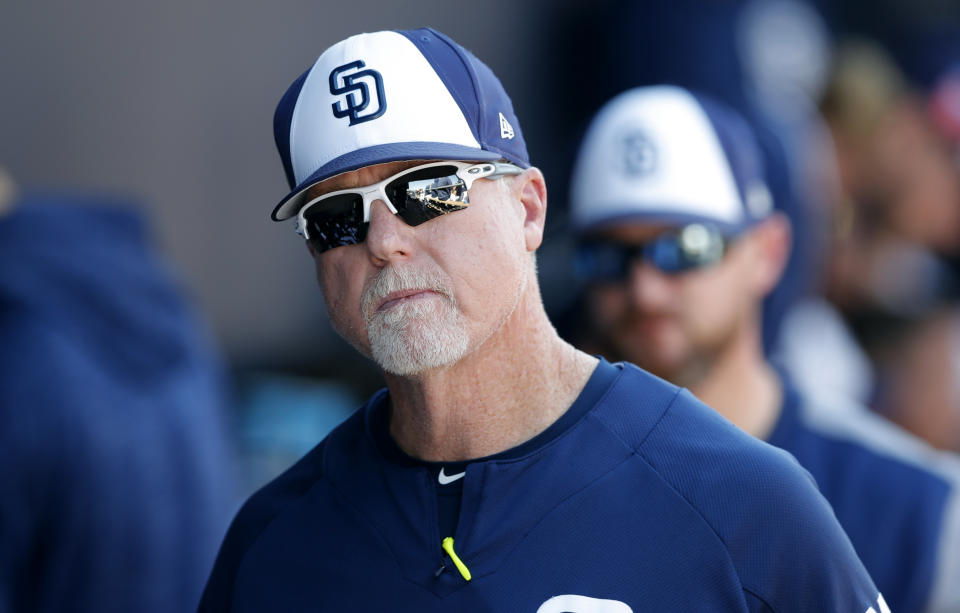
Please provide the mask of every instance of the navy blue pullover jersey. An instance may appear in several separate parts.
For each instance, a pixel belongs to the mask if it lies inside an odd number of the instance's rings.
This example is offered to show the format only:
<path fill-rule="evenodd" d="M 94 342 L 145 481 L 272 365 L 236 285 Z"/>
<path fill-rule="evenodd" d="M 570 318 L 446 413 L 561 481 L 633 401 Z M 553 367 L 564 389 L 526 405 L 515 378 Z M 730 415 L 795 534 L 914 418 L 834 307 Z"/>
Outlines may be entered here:
<path fill-rule="evenodd" d="M 389 396 L 383 390 L 287 472 L 252 497 L 237 515 L 223 543 L 199 611 L 363 611 L 551 613 L 622 613 L 646 611 L 815 611 L 884 612 L 877 590 L 808 474 L 787 454 L 745 434 L 689 394 L 633 366 L 601 362 L 577 400 L 556 424 L 522 446 L 523 453 L 474 461 L 466 466 L 459 517 L 454 535 L 440 534 L 434 471 L 395 459 L 377 443 L 376 424 L 386 411 Z M 453 552 L 469 574 L 469 581 L 441 546 L 445 536 L 454 536 Z"/>
<path fill-rule="evenodd" d="M 788 381 L 784 381 L 784 400 L 780 417 L 766 441 L 791 453 L 812 474 L 870 574 L 883 593 L 892 610 L 901 613 L 925 611 L 960 612 L 960 461 L 953 455 L 937 451 L 865 409 L 850 403 L 813 401 L 802 396 Z"/>

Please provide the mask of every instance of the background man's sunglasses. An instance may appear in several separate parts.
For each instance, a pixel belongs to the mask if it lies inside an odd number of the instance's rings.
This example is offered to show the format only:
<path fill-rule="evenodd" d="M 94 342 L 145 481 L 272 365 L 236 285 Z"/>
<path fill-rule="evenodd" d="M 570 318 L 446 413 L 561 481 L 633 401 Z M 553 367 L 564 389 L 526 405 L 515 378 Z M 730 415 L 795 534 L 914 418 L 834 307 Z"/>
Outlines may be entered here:
<path fill-rule="evenodd" d="M 392 213 L 397 214 L 407 225 L 416 226 L 439 216 L 464 209 L 469 205 L 469 190 L 476 179 L 519 174 L 523 169 L 508 163 L 433 162 L 404 170 L 374 185 L 331 192 L 310 201 L 298 212 L 297 231 L 308 240 L 316 251 L 321 252 L 340 246 L 356 244 L 365 240 L 369 224 L 371 204 L 378 199 L 384 201 Z"/>
<path fill-rule="evenodd" d="M 599 239 L 584 240 L 578 247 L 576 258 L 577 271 L 581 279 L 592 282 L 621 283 L 628 279 L 633 262 L 639 258 L 646 259 L 662 272 L 673 275 L 715 264 L 721 260 L 734 237 L 724 236 L 716 227 L 698 223 L 685 226 L 674 232 L 665 233 L 650 241 L 638 245 Z"/>

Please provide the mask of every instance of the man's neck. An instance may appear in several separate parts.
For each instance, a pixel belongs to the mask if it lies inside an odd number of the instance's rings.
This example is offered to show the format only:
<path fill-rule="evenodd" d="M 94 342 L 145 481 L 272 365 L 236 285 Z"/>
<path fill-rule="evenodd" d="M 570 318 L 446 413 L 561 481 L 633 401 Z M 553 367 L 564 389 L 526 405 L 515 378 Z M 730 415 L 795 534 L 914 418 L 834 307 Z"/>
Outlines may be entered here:
<path fill-rule="evenodd" d="M 759 332 L 753 330 L 742 335 L 714 363 L 705 377 L 689 388 L 702 401 L 713 408 L 741 429 L 755 437 L 764 439 L 769 435 L 779 416 L 782 402 L 782 385 L 776 372 L 765 360 L 759 340 Z"/>
<path fill-rule="evenodd" d="M 575 349 L 559 338 L 546 316 L 536 291 L 526 293 L 517 309 L 502 328 L 478 348 L 454 365 L 415 377 L 386 376 L 391 398 L 391 433 L 401 448 L 410 455 L 432 461 L 459 461 L 495 454 L 518 445 L 542 432 L 565 412 L 580 393 L 596 365 L 596 359 Z"/>

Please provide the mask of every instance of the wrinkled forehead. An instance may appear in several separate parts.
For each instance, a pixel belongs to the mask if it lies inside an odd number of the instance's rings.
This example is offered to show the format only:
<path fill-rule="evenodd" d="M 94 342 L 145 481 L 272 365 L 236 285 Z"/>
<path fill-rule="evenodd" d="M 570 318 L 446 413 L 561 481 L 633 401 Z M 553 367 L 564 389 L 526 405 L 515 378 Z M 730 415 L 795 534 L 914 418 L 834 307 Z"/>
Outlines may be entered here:
<path fill-rule="evenodd" d="M 311 187 L 308 192 L 308 198 L 312 199 L 327 193 L 352 188 L 365 187 L 379 182 L 404 170 L 427 163 L 433 160 L 406 160 L 376 164 L 340 174 L 320 182 Z"/>

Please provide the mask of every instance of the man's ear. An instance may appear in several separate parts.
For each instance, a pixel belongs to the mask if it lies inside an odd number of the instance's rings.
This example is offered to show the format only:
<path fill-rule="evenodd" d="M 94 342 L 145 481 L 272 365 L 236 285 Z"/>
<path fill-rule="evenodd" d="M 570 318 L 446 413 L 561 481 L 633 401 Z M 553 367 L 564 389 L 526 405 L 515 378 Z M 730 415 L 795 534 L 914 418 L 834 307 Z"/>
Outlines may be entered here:
<path fill-rule="evenodd" d="M 775 212 L 755 226 L 753 230 L 757 246 L 754 281 L 759 295 L 766 296 L 776 287 L 782 276 L 791 252 L 792 244 L 792 228 L 789 220 L 783 213 Z"/>
<path fill-rule="evenodd" d="M 540 170 L 534 167 L 530 167 L 513 179 L 513 187 L 523 207 L 524 238 L 527 250 L 531 252 L 535 251 L 542 243 L 545 224 L 547 205 L 547 193 L 545 180 Z"/>

